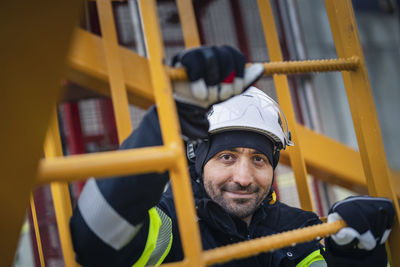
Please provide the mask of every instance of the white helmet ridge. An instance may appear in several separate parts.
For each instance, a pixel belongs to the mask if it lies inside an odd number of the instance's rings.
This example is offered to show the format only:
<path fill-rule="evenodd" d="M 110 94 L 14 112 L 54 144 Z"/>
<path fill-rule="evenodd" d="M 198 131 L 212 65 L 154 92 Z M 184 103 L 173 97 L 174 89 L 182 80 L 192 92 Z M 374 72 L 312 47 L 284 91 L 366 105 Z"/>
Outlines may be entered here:
<path fill-rule="evenodd" d="M 251 87 L 241 94 L 233 97 L 221 103 L 214 105 L 208 116 L 210 124 L 209 133 L 212 134 L 219 133 L 224 131 L 239 130 L 246 130 L 256 132 L 269 138 L 274 144 L 277 150 L 284 149 L 288 146 L 293 146 L 294 144 L 291 140 L 291 138 L 286 119 L 282 111 L 279 106 L 275 101 L 262 91 L 254 87 Z"/>

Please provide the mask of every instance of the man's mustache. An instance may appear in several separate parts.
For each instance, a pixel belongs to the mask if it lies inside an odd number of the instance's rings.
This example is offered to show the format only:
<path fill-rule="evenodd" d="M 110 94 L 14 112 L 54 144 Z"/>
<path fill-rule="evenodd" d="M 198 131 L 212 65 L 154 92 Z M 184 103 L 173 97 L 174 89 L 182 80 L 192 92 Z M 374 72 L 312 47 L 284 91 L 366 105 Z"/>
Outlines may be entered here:
<path fill-rule="evenodd" d="M 247 186 L 243 186 L 237 183 L 230 183 L 223 185 L 221 188 L 221 190 L 230 192 L 243 191 L 244 191 L 248 193 L 255 193 L 259 192 L 260 188 L 258 186 L 251 184 Z"/>

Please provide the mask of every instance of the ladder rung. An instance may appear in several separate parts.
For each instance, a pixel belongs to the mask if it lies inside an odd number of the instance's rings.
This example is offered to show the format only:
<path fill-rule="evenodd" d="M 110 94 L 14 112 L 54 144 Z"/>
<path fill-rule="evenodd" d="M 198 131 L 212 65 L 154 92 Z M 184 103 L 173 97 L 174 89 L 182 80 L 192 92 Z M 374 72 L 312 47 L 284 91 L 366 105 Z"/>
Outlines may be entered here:
<path fill-rule="evenodd" d="M 300 243 L 322 238 L 335 233 L 344 227 L 346 227 L 346 223 L 342 220 L 330 223 L 325 223 L 276 234 L 247 241 L 210 250 L 204 252 L 204 260 L 206 265 L 213 265 L 217 263 L 222 263 L 230 260 L 243 258 L 263 252 L 275 250 L 285 247 L 291 246 Z"/>
<path fill-rule="evenodd" d="M 359 65 L 359 58 L 355 56 L 349 58 L 327 59 L 315 60 L 293 61 L 289 61 L 271 62 L 263 63 L 265 70 L 263 75 L 280 74 L 293 74 L 297 73 L 320 72 L 347 71 L 355 70 Z M 173 80 L 186 80 L 187 76 L 183 68 L 168 68 L 169 77 Z"/>
<path fill-rule="evenodd" d="M 37 184 L 43 184 L 58 181 L 74 181 L 79 179 L 83 180 L 93 176 L 98 177 L 105 177 L 117 175 L 123 175 L 150 172 L 161 172 L 165 171 L 174 165 L 178 153 L 173 149 L 162 146 L 151 147 L 95 153 L 91 154 L 86 154 L 47 159 L 42 159 L 39 165 Z"/>

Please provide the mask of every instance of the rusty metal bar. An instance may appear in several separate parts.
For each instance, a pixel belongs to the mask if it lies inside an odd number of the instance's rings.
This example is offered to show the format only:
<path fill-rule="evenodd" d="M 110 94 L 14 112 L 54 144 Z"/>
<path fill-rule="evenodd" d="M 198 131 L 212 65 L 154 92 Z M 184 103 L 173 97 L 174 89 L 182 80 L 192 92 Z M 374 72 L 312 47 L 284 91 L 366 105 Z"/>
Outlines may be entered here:
<path fill-rule="evenodd" d="M 207 265 L 211 265 L 226 262 L 230 260 L 243 258 L 264 252 L 280 249 L 284 247 L 293 246 L 297 244 L 328 236 L 337 232 L 341 229 L 346 226 L 346 223 L 342 220 L 331 223 L 325 223 L 285 232 L 252 240 L 239 243 L 218 248 L 204 252 L 204 258 Z"/>
<path fill-rule="evenodd" d="M 315 60 L 311 60 L 278 62 L 276 61 L 263 64 L 265 69 L 264 75 L 281 74 L 294 74 L 316 72 L 322 72 L 345 71 L 343 70 L 351 71 L 356 70 L 359 64 L 359 59 L 355 56 L 348 58 L 327 59 Z"/>
<path fill-rule="evenodd" d="M 342 71 L 346 70 L 348 71 L 352 71 L 356 70 L 359 65 L 359 61 L 358 57 L 354 56 L 349 58 L 327 59 L 315 60 L 293 61 L 279 61 L 269 62 L 263 63 L 265 70 L 263 75 L 282 74 L 296 74 L 314 72 L 325 72 Z M 168 68 L 168 73 L 172 81 L 173 80 L 186 80 L 187 78 L 186 74 L 183 68 Z"/>

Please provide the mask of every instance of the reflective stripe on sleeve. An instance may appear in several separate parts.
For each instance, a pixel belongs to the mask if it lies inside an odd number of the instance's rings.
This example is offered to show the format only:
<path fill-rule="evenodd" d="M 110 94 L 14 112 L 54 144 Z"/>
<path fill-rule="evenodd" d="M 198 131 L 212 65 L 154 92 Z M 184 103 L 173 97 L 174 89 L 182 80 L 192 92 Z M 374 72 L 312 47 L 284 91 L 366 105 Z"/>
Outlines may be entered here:
<path fill-rule="evenodd" d="M 162 223 L 159 230 L 156 246 L 150 257 L 150 258 L 146 265 L 150 266 L 155 265 L 160 265 L 168 253 L 172 244 L 172 225 L 171 220 L 161 209 L 157 208 L 156 209 L 157 211 Z"/>
<path fill-rule="evenodd" d="M 312 262 L 310 265 L 307 266 L 312 267 L 327 267 L 327 262 L 326 264 L 325 260 L 320 260 Z"/>
<path fill-rule="evenodd" d="M 100 191 L 95 180 L 92 178 L 87 181 L 78 201 L 78 207 L 83 218 L 90 229 L 104 242 L 116 250 L 118 250 L 125 246 L 129 241 L 133 239 L 142 226 L 142 224 L 135 226 L 131 224 L 127 221 L 109 204 Z"/>
<path fill-rule="evenodd" d="M 172 244 L 172 226 L 171 219 L 162 211 L 159 208 L 155 207 L 149 210 L 150 223 L 148 236 L 145 248 L 140 258 L 132 267 L 138 267 L 156 265 L 160 265 L 164 259 L 168 254 Z"/>
<path fill-rule="evenodd" d="M 327 267 L 327 265 L 324 258 L 321 254 L 319 249 L 317 250 L 316 250 L 310 254 L 299 263 L 295 266 L 298 267 Z"/>

